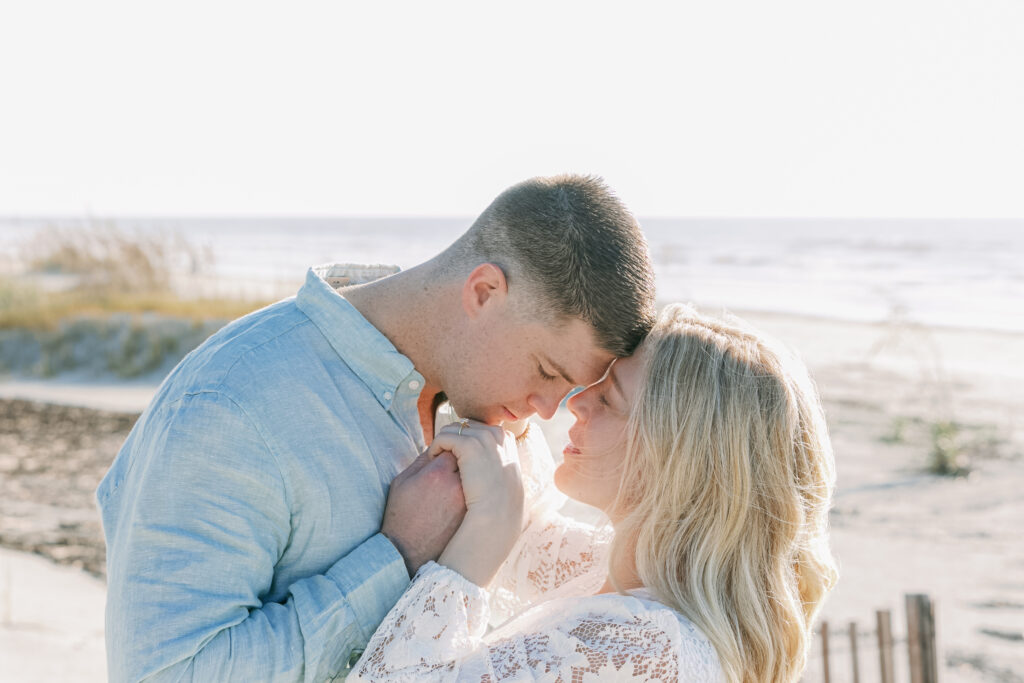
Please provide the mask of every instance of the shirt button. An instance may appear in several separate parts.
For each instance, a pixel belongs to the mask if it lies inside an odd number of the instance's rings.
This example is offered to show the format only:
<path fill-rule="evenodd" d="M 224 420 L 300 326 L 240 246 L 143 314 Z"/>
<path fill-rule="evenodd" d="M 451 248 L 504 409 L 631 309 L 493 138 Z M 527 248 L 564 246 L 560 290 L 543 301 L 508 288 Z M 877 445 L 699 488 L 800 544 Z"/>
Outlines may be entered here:
<path fill-rule="evenodd" d="M 409 389 L 414 390 L 416 390 L 420 388 L 420 382 L 417 380 L 413 380 L 408 383 L 408 385 Z"/>
<path fill-rule="evenodd" d="M 391 400 L 393 396 L 392 392 L 388 391 L 383 393 L 383 398 L 386 400 Z"/>

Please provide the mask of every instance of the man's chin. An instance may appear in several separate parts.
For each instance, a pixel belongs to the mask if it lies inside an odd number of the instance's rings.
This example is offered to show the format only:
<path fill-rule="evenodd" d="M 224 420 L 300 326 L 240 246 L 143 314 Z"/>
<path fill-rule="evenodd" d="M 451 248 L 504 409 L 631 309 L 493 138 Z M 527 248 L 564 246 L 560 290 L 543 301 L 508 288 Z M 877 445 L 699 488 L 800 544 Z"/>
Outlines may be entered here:
<path fill-rule="evenodd" d="M 522 419 L 518 419 L 514 421 L 507 421 L 503 422 L 503 428 L 509 431 L 518 438 L 523 436 L 526 432 L 529 426 L 529 421 L 527 417 Z"/>
<path fill-rule="evenodd" d="M 507 429 L 512 429 L 519 421 L 514 419 L 512 414 L 506 409 L 502 407 L 488 412 L 490 417 L 486 420 L 481 420 L 493 426 L 501 426 Z"/>
<path fill-rule="evenodd" d="M 459 418 L 472 420 L 494 426 L 502 425 L 504 411 L 502 408 L 494 409 L 482 409 L 457 405 L 454 401 L 449 400 L 450 405 L 455 413 Z"/>

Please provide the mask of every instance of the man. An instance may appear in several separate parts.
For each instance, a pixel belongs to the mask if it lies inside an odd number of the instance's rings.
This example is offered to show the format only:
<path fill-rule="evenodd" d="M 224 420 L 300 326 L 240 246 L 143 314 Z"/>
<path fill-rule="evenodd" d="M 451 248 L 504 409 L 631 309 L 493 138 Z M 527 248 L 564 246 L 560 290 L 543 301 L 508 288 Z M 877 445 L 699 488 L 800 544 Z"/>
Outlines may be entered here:
<path fill-rule="evenodd" d="M 334 291 L 331 268 L 311 271 L 298 295 L 233 322 L 188 356 L 170 375 L 136 426 L 97 492 L 108 546 L 107 648 L 111 680 L 325 680 L 345 673 L 420 565 L 438 556 L 462 519 L 464 504 L 452 457 L 416 458 L 429 442 L 438 401 L 445 395 L 457 413 L 493 424 L 512 423 L 536 414 L 549 419 L 569 389 L 598 381 L 613 358 L 630 354 L 653 323 L 653 277 L 644 242 L 634 218 L 598 179 L 574 176 L 527 180 L 501 194 L 454 244 L 431 261 L 379 281 Z"/>

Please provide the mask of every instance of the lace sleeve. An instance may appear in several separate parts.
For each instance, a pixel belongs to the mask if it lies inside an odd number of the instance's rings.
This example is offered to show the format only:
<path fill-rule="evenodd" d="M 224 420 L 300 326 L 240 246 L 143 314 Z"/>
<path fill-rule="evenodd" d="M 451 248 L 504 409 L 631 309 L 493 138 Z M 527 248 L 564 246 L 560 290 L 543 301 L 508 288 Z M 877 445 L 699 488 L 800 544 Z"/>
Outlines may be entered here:
<path fill-rule="evenodd" d="M 569 518 L 554 511 L 541 518 L 532 520 L 517 542 L 509 558 L 500 568 L 489 589 L 491 612 L 489 621 L 492 626 L 498 626 L 540 602 L 563 597 L 595 594 L 603 586 L 607 575 L 607 560 L 613 532 L 609 526 L 597 527 Z"/>
<path fill-rule="evenodd" d="M 429 561 L 417 573 L 410 586 L 385 618 L 372 637 L 359 661 L 354 680 L 378 681 L 433 680 L 450 680 L 444 674 L 454 672 L 457 661 L 474 648 L 487 626 L 487 595 L 482 589 L 452 570 Z"/>
<path fill-rule="evenodd" d="M 553 485 L 554 462 L 544 436 L 537 427 L 532 426 L 519 451 L 529 512 L 527 524 L 508 558 L 499 570 L 489 588 L 492 626 L 500 625 L 541 601 L 574 595 L 589 595 L 597 592 L 605 582 L 608 551 L 612 538 L 612 529 L 606 525 L 594 525 L 559 513 L 567 499 Z"/>
<path fill-rule="evenodd" d="M 475 683 L 495 683 L 499 681 L 561 681 L 579 683 L 610 680 L 655 680 L 718 681 L 719 672 L 712 648 L 699 632 L 669 609 L 620 595 L 603 595 L 547 602 L 484 638 L 482 634 L 487 610 L 487 596 L 478 588 L 447 568 L 431 563 L 421 569 L 412 585 L 374 634 L 352 677 L 357 681 L 435 681 Z"/>

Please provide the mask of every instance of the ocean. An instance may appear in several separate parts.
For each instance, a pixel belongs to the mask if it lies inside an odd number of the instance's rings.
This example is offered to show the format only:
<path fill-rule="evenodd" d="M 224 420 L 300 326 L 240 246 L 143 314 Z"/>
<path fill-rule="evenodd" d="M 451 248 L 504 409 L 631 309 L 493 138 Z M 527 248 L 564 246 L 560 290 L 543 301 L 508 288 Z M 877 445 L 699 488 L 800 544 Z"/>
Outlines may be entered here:
<path fill-rule="evenodd" d="M 933 325 L 1024 332 L 1024 220 L 734 219 L 641 219 L 655 266 L 660 302 L 689 301 L 706 310 L 775 312 L 860 321 L 902 320 Z M 409 268 L 449 245 L 471 222 L 472 218 L 118 218 L 111 221 L 122 230 L 175 232 L 210 258 L 207 268 L 181 263 L 178 285 L 191 291 L 225 296 L 282 297 L 295 293 L 309 265 L 328 262 L 383 263 Z M 46 226 L 83 230 L 99 222 L 94 218 L 0 218 L 0 272 L 17 272 L 23 265 L 26 245 Z"/>

